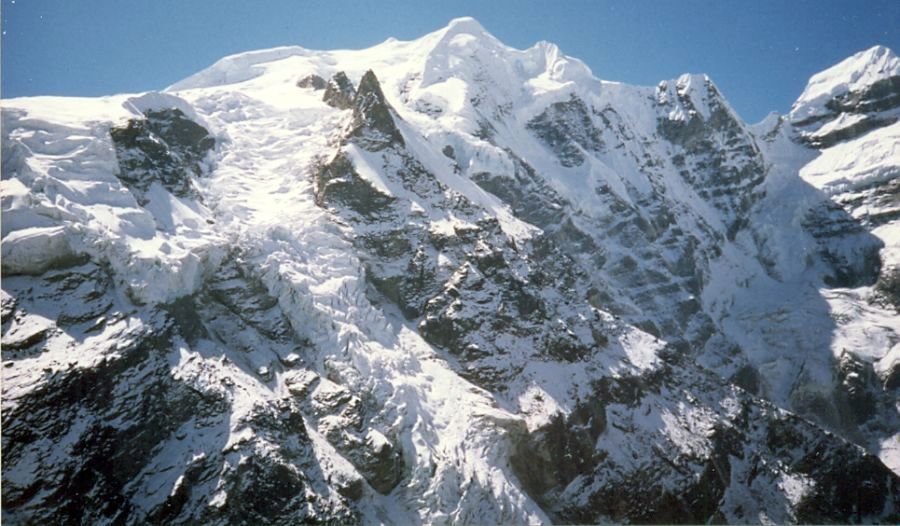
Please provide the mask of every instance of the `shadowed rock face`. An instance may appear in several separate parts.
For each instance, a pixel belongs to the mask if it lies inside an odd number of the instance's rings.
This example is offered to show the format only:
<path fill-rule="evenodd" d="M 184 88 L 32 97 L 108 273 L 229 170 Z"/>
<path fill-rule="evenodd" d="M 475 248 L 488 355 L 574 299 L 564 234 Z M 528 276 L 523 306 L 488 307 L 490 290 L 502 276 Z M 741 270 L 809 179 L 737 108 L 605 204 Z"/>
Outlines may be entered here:
<path fill-rule="evenodd" d="M 806 217 L 804 225 L 818 241 L 820 256 L 831 265 L 832 272 L 824 278 L 827 285 L 834 287 L 853 287 L 873 284 L 878 278 L 881 265 L 879 251 L 883 246 L 883 242 L 869 234 L 867 230 L 838 204 L 828 201 L 821 206 L 810 210 Z M 865 240 L 861 243 L 854 243 L 855 249 L 849 252 L 843 248 L 842 240 L 855 238 Z"/>
<path fill-rule="evenodd" d="M 301 79 L 297 82 L 297 86 L 303 88 L 310 88 L 314 90 L 323 90 L 328 87 L 328 83 L 320 76 L 315 74 L 311 74 Z"/>
<path fill-rule="evenodd" d="M 900 107 L 900 76 L 893 76 L 876 81 L 862 90 L 849 92 L 826 102 L 826 108 L 835 112 L 866 113 L 882 112 Z"/>
<path fill-rule="evenodd" d="M 158 182 L 167 190 L 180 197 L 197 197 L 192 188 L 191 177 L 200 175 L 202 171 L 201 163 L 207 153 L 215 147 L 215 140 L 206 129 L 186 117 L 181 110 L 174 108 L 146 112 L 143 120 L 133 119 L 124 127 L 110 129 L 119 164 L 119 178 L 137 197 L 139 202 L 144 201 L 143 195 L 154 182 Z"/>
<path fill-rule="evenodd" d="M 733 389 L 704 371 L 694 369 L 673 355 L 669 364 L 651 374 L 598 381 L 591 401 L 577 406 L 568 417 L 556 416 L 547 424 L 525 435 L 510 462 L 530 494 L 560 523 L 595 523 L 604 518 L 639 523 L 703 523 L 726 521 L 725 517 L 757 512 L 745 507 L 762 498 L 763 487 L 787 476 L 796 478 L 800 488 L 795 502 L 785 502 L 783 521 L 809 522 L 862 521 L 882 513 L 881 505 L 895 506 L 900 479 L 870 455 L 860 455 L 856 446 L 822 433 L 811 424 Z M 686 451 L 668 443 L 666 438 L 642 432 L 647 421 L 687 422 L 687 414 L 696 411 L 720 413 L 711 420 L 700 448 Z M 663 403 L 687 385 L 698 391 L 682 404 L 692 408 L 679 416 L 656 413 Z M 725 415 L 715 404 L 726 393 L 736 394 L 739 410 Z M 622 452 L 614 441 L 603 436 L 612 434 L 635 442 Z M 641 448 L 636 443 L 647 443 L 652 459 L 628 455 Z M 772 508 L 758 510 L 773 514 Z M 848 487 L 865 489 L 846 491 Z"/>
<path fill-rule="evenodd" d="M 337 72 L 327 84 L 323 97 L 323 101 L 333 107 L 340 109 L 348 109 L 352 107 L 356 92 L 351 82 L 344 72 Z"/>
<path fill-rule="evenodd" d="M 584 102 L 573 94 L 568 101 L 553 103 L 543 112 L 527 123 L 527 128 L 546 144 L 558 157 L 562 165 L 566 167 L 571 167 L 583 164 L 585 159 L 580 149 L 597 153 L 602 150 L 603 144 L 599 131 L 595 128 L 590 118 L 589 110 Z"/>
<path fill-rule="evenodd" d="M 507 151 L 513 162 L 513 173 L 476 172 L 472 178 L 482 188 L 498 197 L 512 209 L 516 216 L 542 229 L 549 252 L 540 251 L 532 257 L 555 258 L 558 251 L 574 259 L 585 269 L 592 288 L 584 295 L 591 305 L 621 314 L 630 313 L 613 297 L 623 291 L 642 290 L 628 298 L 647 312 L 653 312 L 653 320 L 636 315 L 630 320 L 657 335 L 672 339 L 689 338 L 703 338 L 699 329 L 696 334 L 686 333 L 689 326 L 699 328 L 708 323 L 695 301 L 685 298 L 699 292 L 707 261 L 715 257 L 716 239 L 701 241 L 691 233 L 679 228 L 675 220 L 676 204 L 668 202 L 659 194 L 659 201 L 643 201 L 639 204 L 651 213 L 643 214 L 610 191 L 599 193 L 610 213 L 600 218 L 574 212 L 572 204 L 547 184 L 533 167 L 511 151 Z M 665 251 L 676 251 L 681 255 L 673 262 L 659 256 Z M 612 253 L 605 248 L 611 245 L 629 246 L 629 251 Z M 669 301 L 679 307 L 661 307 Z M 665 274 L 655 269 L 666 269 Z"/>
<path fill-rule="evenodd" d="M 889 304 L 900 310 L 900 269 L 894 268 L 881 273 L 875 287 L 879 297 Z"/>
<path fill-rule="evenodd" d="M 4 293 L 15 296 L 16 304 L 5 304 L 4 335 L 34 316 L 56 318 L 53 327 L 15 349 L 3 347 L 6 375 L 31 374 L 21 365 L 61 338 L 98 338 L 110 347 L 98 350 L 99 362 L 51 363 L 39 373 L 41 386 L 5 402 L 3 414 L 4 520 L 47 521 L 51 523 L 113 522 L 121 524 L 191 522 L 293 522 L 327 518 L 341 523 L 354 518 L 345 501 L 317 493 L 323 482 L 304 422 L 304 414 L 315 421 L 313 410 L 290 398 L 266 402 L 261 400 L 248 414 L 236 415 L 232 408 L 234 384 L 224 378 L 220 384 L 203 381 L 217 372 L 205 365 L 186 377 L 172 376 L 170 368 L 185 340 L 197 348 L 218 349 L 224 368 L 232 364 L 252 375 L 259 374 L 244 358 L 241 341 L 253 333 L 274 348 L 295 349 L 303 347 L 273 301 L 238 265 L 227 264 L 201 293 L 158 308 L 136 307 L 116 299 L 115 288 L 105 269 L 90 263 L 75 268 L 51 271 L 39 276 L 4 279 Z M 254 433 L 252 441 L 227 445 L 228 427 L 237 419 Z M 136 507 L 156 481 L 171 488 L 150 507 Z M 228 496 L 215 505 L 208 504 L 216 487 Z M 48 311 L 43 298 L 63 298 Z M 362 444 L 359 453 L 377 458 L 381 451 L 367 452 Z M 17 467 L 37 460 L 32 471 Z M 180 458 L 174 466 L 166 456 Z M 65 451 L 65 458 L 52 457 Z"/>
<path fill-rule="evenodd" d="M 576 477 L 589 475 L 602 459 L 604 455 L 597 451 L 595 445 L 597 440 L 607 425 L 605 403 L 598 398 L 586 401 L 577 407 L 573 413 L 567 416 L 556 414 L 550 422 L 528 434 L 519 444 L 519 450 L 513 453 L 510 462 L 529 493 L 545 506 L 554 507 L 560 488 L 566 488 Z"/>
<path fill-rule="evenodd" d="M 389 205 L 394 201 L 392 197 L 385 195 L 359 176 L 346 156 L 338 155 L 332 162 L 322 167 L 317 174 L 317 194 L 316 201 L 319 206 L 341 205 L 348 208 L 363 218 L 375 218 L 389 210 Z"/>
<path fill-rule="evenodd" d="M 747 218 L 752 208 L 763 196 L 761 189 L 766 173 L 765 164 L 756 145 L 733 115 L 726 107 L 717 89 L 707 80 L 704 87 L 703 98 L 708 105 L 710 113 L 706 118 L 696 109 L 694 101 L 688 96 L 679 92 L 679 103 L 688 111 L 689 117 L 685 119 L 660 118 L 657 131 L 661 137 L 682 148 L 684 154 L 675 160 L 682 178 L 697 191 L 698 195 L 724 213 L 729 220 L 727 236 L 730 240 L 734 239 L 738 231 L 746 227 Z"/>
<path fill-rule="evenodd" d="M 347 138 L 367 150 L 374 152 L 390 147 L 400 148 L 404 146 L 403 138 L 394 121 L 393 110 L 387 102 L 375 74 L 370 70 L 364 74 L 356 91 L 356 96 L 353 102 L 353 122 L 351 130 Z"/>
<path fill-rule="evenodd" d="M 370 102 L 357 101 L 353 124 L 341 144 L 353 144 L 375 154 L 385 178 L 437 210 L 450 210 L 471 223 L 446 234 L 430 231 L 427 219 L 411 211 L 406 198 L 383 195 L 359 176 L 348 157 L 339 152 L 322 174 L 334 173 L 340 166 L 340 180 L 357 186 L 365 199 L 331 194 L 326 181 L 322 204 L 350 225 L 374 291 L 372 301 L 395 305 L 429 343 L 447 351 L 459 365 L 459 375 L 501 397 L 528 359 L 517 350 L 528 349 L 547 363 L 584 363 L 609 351 L 618 336 L 616 325 L 576 306 L 587 298 L 600 296 L 580 267 L 600 246 L 558 211 L 569 206 L 565 199 L 544 184 L 529 165 L 520 159 L 513 174 L 478 173 L 472 179 L 508 204 L 516 215 L 544 229 L 541 238 L 523 246 L 509 239 L 496 221 L 479 219 L 479 208 L 436 182 L 434 175 L 417 164 L 401 140 L 391 139 L 395 119 L 369 74 L 357 92 Z M 780 520 L 839 520 L 850 516 L 845 503 L 822 503 L 842 486 L 832 475 L 846 461 L 858 478 L 852 484 L 875 485 L 873 492 L 895 502 L 891 492 L 899 480 L 892 472 L 855 453 L 854 447 L 832 436 L 820 441 L 817 428 L 755 399 L 690 362 L 687 351 L 672 348 L 667 365 L 641 374 L 626 374 L 597 381 L 590 397 L 579 400 L 570 412 L 551 415 L 545 424 L 517 434 L 508 462 L 525 490 L 555 522 L 593 523 L 602 520 L 687 523 L 716 521 L 754 511 L 740 509 L 741 494 L 757 499 L 783 476 L 794 476 L 813 489 L 795 503 L 783 503 L 787 512 Z M 712 134 L 729 136 L 739 156 L 752 145 L 724 110 L 675 139 L 696 157 L 714 156 Z M 699 449 L 685 452 L 655 435 L 659 420 L 689 429 L 694 414 L 704 414 L 709 426 Z M 871 407 L 862 387 L 856 386 L 855 364 L 849 363 L 841 370 L 849 385 L 846 407 Z M 753 202 L 730 201 L 726 190 L 710 198 L 740 217 Z M 749 367 L 736 381 L 758 391 L 760 382 L 755 370 Z M 642 265 L 618 261 L 621 279 L 634 279 Z M 879 513 L 869 496 L 862 495 L 854 503 L 863 515 Z M 759 184 L 760 173 L 745 177 L 738 172 L 734 180 L 725 178 L 723 184 Z M 671 227 L 662 221 L 641 227 L 646 237 Z M 717 401 L 732 397 L 742 409 L 725 411 Z M 619 450 L 622 441 L 634 441 L 633 458 Z M 683 314 L 686 321 L 701 308 L 697 302 Z M 678 399 L 681 413 L 674 414 L 658 408 L 672 407 Z M 746 161 L 756 167 L 759 153 L 753 149 Z M 695 272 L 692 260 L 683 271 L 689 277 Z M 682 392 L 687 387 L 695 396 L 685 401 Z M 823 465 L 812 464 L 814 458 L 830 459 Z M 455 262 L 449 269 L 438 262 L 442 259 Z M 560 316 L 571 309 L 579 315 Z M 792 468 L 775 467 L 783 461 Z"/>
<path fill-rule="evenodd" d="M 861 136 L 870 131 L 892 124 L 897 121 L 897 117 L 890 117 L 880 118 L 876 116 L 868 116 L 851 125 L 840 128 L 832 132 L 811 137 L 805 140 L 806 143 L 815 148 L 827 148 L 844 141 L 853 139 Z"/>

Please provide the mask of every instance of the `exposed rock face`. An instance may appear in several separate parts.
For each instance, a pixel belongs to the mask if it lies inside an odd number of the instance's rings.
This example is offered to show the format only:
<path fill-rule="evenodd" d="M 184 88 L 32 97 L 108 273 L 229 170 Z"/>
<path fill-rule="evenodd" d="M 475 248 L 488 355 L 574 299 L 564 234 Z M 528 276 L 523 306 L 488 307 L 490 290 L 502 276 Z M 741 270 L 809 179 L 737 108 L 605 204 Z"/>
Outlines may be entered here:
<path fill-rule="evenodd" d="M 819 114 L 795 121 L 794 125 L 798 128 L 800 139 L 815 148 L 828 148 L 844 141 L 858 138 L 870 131 L 890 125 L 897 121 L 900 107 L 900 74 L 880 79 L 859 89 L 838 94 L 824 103 L 825 110 Z"/>
<path fill-rule="evenodd" d="M 876 495 L 896 491 L 897 480 L 871 456 L 856 456 L 856 447 L 848 443 L 823 450 L 818 430 L 799 419 L 721 385 L 690 399 L 679 413 L 656 413 L 661 400 L 673 395 L 671 382 L 676 376 L 678 385 L 710 386 L 708 373 L 692 371 L 678 360 L 652 375 L 596 384 L 596 392 L 606 405 L 596 402 L 580 406 L 566 419 L 558 417 L 532 434 L 512 462 L 527 488 L 558 523 L 594 523 L 604 518 L 649 523 L 706 523 L 745 513 L 761 513 L 778 522 L 827 522 L 878 516 L 882 502 Z M 658 419 L 684 428 L 704 429 L 703 438 L 685 448 L 651 436 L 646 422 Z M 783 509 L 759 508 L 764 487 L 778 480 L 791 481 L 797 491 L 786 497 Z M 627 455 L 643 448 L 635 443 L 621 451 L 613 440 L 621 440 L 628 436 L 652 450 L 651 459 Z M 726 409 L 709 403 L 723 397 L 733 397 L 735 405 Z M 845 493 L 845 486 L 867 488 L 859 492 Z M 840 479 L 841 466 L 846 466 L 847 479 Z"/>
<path fill-rule="evenodd" d="M 762 198 L 760 187 L 766 174 L 764 161 L 752 137 L 747 133 L 727 106 L 709 79 L 695 76 L 682 76 L 672 90 L 668 85 L 661 86 L 657 95 L 665 108 L 674 107 L 665 118 L 660 118 L 658 130 L 660 136 L 680 147 L 684 152 L 673 159 L 681 177 L 698 192 L 699 196 L 720 210 L 730 219 L 726 234 L 730 240 L 745 226 L 752 206 Z M 697 108 L 697 103 L 703 104 L 705 108 Z"/>
<path fill-rule="evenodd" d="M 4 521 L 28 523 L 521 523 L 897 522 L 900 508 L 898 381 L 896 160 L 890 153 L 900 139 L 888 115 L 895 109 L 891 55 L 875 50 L 859 59 L 874 66 L 839 90 L 843 71 L 816 76 L 792 115 L 749 127 L 740 121 L 708 77 L 689 74 L 650 89 L 598 82 L 581 63 L 546 42 L 524 51 L 505 47 L 469 18 L 413 43 L 336 54 L 286 48 L 229 58 L 174 87 L 175 93 L 109 99 L 111 121 L 56 124 L 42 118 L 39 100 L 3 112 L 2 460 Z M 877 116 L 862 128 L 833 124 L 852 113 Z M 294 87 L 291 100 L 273 100 L 269 85 Z M 252 79 L 237 90 L 226 79 Z"/>
<path fill-rule="evenodd" d="M 110 134 L 115 145 L 120 170 L 119 177 L 135 194 L 140 202 L 153 183 L 157 182 L 174 195 L 181 197 L 197 197 L 192 187 L 192 176 L 197 177 L 201 172 L 201 163 L 206 155 L 215 145 L 215 141 L 206 129 L 187 118 L 181 110 L 175 108 L 145 112 L 145 119 L 133 119 L 124 127 L 111 129 Z"/>
<path fill-rule="evenodd" d="M 409 215 L 405 226 L 397 231 L 397 220 L 410 205 L 397 199 L 358 225 L 358 245 L 368 251 L 367 276 L 386 300 L 397 305 L 408 319 L 421 319 L 419 330 L 428 342 L 446 349 L 464 365 L 464 377 L 486 388 L 504 392 L 513 376 L 524 374 L 514 358 L 497 363 L 512 348 L 530 348 L 550 361 L 579 362 L 592 354 L 592 347 L 605 347 L 617 330 L 603 323 L 583 325 L 572 319 L 545 327 L 540 320 L 557 318 L 559 312 L 573 307 L 548 304 L 545 297 L 567 298 L 566 292 L 546 288 L 578 286 L 586 278 L 571 274 L 572 261 L 550 269 L 546 265 L 562 256 L 557 243 L 575 254 L 588 253 L 597 246 L 568 220 L 559 226 L 559 213 L 543 215 L 567 204 L 557 193 L 541 184 L 530 167 L 520 160 L 515 177 L 479 173 L 474 180 L 512 206 L 516 215 L 542 228 L 549 237 L 533 247 L 524 246 L 511 251 L 486 248 L 509 245 L 498 228 L 479 221 L 470 229 L 455 228 L 453 238 L 431 235 L 425 239 Z M 719 385 L 705 396 L 711 401 L 727 397 L 719 388 L 735 394 L 703 372 L 691 372 L 685 361 L 675 361 L 684 373 L 675 382 L 671 368 L 636 377 L 596 383 L 595 397 L 579 403 L 569 415 L 557 414 L 546 424 L 524 435 L 509 461 L 525 488 L 557 522 L 595 522 L 605 517 L 646 522 L 706 522 L 745 512 L 736 494 L 756 489 L 737 490 L 733 484 L 730 454 L 759 464 L 791 454 L 790 476 L 773 469 L 760 478 L 773 481 L 785 476 L 794 477 L 806 489 L 792 505 L 797 507 L 777 520 L 837 520 L 865 507 L 858 517 L 879 514 L 867 497 L 855 503 L 829 500 L 842 487 L 829 470 L 815 464 L 819 454 L 813 446 L 807 456 L 793 452 L 796 442 L 787 443 L 778 431 L 801 424 L 768 407 L 758 408 L 750 397 L 740 396 L 743 412 L 723 414 L 695 399 L 695 410 L 705 415 L 713 431 L 702 454 L 693 451 L 684 458 L 663 456 L 664 469 L 643 464 L 630 468 L 609 459 L 617 453 L 595 445 L 609 425 L 635 433 L 642 424 L 635 413 L 614 410 L 610 418 L 607 406 L 659 407 L 653 400 L 679 385 Z M 375 122 L 356 115 L 348 143 L 381 153 L 384 166 L 392 166 L 392 156 L 409 159 L 402 140 L 365 142 L 358 137 L 385 137 L 394 129 L 388 107 L 382 106 L 384 119 Z M 872 379 L 859 377 L 861 365 L 848 362 L 838 370 L 845 388 L 840 401 L 862 423 L 874 413 L 874 401 L 867 392 Z M 370 212 L 356 203 L 383 201 L 370 186 L 371 200 L 343 200 L 335 210 L 354 223 Z M 717 107 L 709 130 L 723 130 L 733 144 L 741 132 L 737 123 Z M 708 128 L 695 119 L 693 135 L 682 132 L 679 144 L 689 144 L 693 156 L 712 151 L 711 144 L 694 138 Z M 893 491 L 895 475 L 880 467 L 871 482 L 879 487 L 871 495 Z M 755 175 L 749 182 L 751 189 L 762 182 L 761 153 L 748 141 Z M 436 261 L 441 257 L 466 262 L 447 277 Z M 748 489 L 760 475 L 759 468 L 739 468 Z M 871 458 L 852 468 L 863 485 Z M 756 372 L 750 367 L 741 380 L 758 391 Z M 655 480 L 682 480 L 677 490 L 659 488 Z M 431 209 L 448 209 L 452 205 L 433 201 L 441 193 L 424 194 L 432 200 Z M 753 200 L 735 204 L 735 215 L 746 215 Z M 508 270 L 528 266 L 528 280 L 522 281 Z M 650 441 L 644 446 L 660 455 L 664 449 Z M 749 436 L 766 437 L 765 450 Z M 410 182 L 399 169 L 398 187 Z M 763 421 L 773 430 L 764 435 L 758 430 Z M 433 177 L 422 170 L 415 182 Z M 344 179 L 363 180 L 352 170 Z M 389 276 L 383 275 L 390 266 L 400 272 Z M 335 161 L 346 166 L 347 158 L 339 154 Z M 846 460 L 838 453 L 832 467 Z M 560 149 L 561 163 L 566 166 L 566 153 Z M 722 184 L 740 184 L 738 176 Z M 472 203 L 465 203 L 463 210 L 477 209 Z M 431 296 L 423 310 L 421 299 Z M 693 418 L 684 414 L 685 426 Z M 531 121 L 531 131 L 541 130 Z M 577 334 L 591 334 L 586 341 Z"/>
<path fill-rule="evenodd" d="M 850 287 L 873 284 L 878 277 L 881 261 L 878 254 L 883 245 L 881 241 L 870 236 L 864 228 L 838 204 L 829 202 L 821 206 L 810 210 L 804 224 L 816 239 L 821 257 L 828 262 L 833 270 L 824 279 L 829 286 L 838 287 Z M 853 243 L 854 238 L 866 241 Z M 848 251 L 847 245 L 854 247 Z M 852 243 L 847 243 L 848 238 Z"/>
<path fill-rule="evenodd" d="M 553 103 L 542 113 L 529 121 L 527 127 L 549 147 L 559 158 L 562 165 L 568 167 L 578 166 L 584 163 L 585 159 L 581 153 L 582 149 L 597 153 L 602 151 L 603 143 L 599 132 L 594 126 L 588 113 L 588 108 L 582 100 L 573 94 L 569 101 Z"/>
<path fill-rule="evenodd" d="M 882 271 L 876 284 L 875 289 L 879 299 L 893 306 L 900 310 L 900 269 L 894 267 L 883 271 Z"/>
<path fill-rule="evenodd" d="M 352 103 L 353 113 L 352 127 L 348 137 L 354 140 L 359 146 L 368 151 L 373 152 L 389 147 L 402 147 L 404 144 L 402 136 L 396 126 L 392 115 L 393 111 L 390 107 L 385 98 L 375 74 L 370 70 L 364 74 L 356 91 L 356 95 Z"/>
<path fill-rule="evenodd" d="M 374 217 L 386 209 L 393 200 L 390 196 L 381 193 L 369 183 L 364 180 L 354 171 L 352 163 L 344 156 L 338 156 L 330 163 L 322 167 L 317 175 L 317 204 L 322 206 L 334 203 L 340 203 L 346 206 L 364 218 Z"/>
<path fill-rule="evenodd" d="M 323 101 L 333 107 L 340 109 L 348 109 L 352 107 L 355 96 L 355 90 L 351 82 L 344 72 L 337 72 L 328 82 L 323 95 Z"/>
<path fill-rule="evenodd" d="M 4 289 L 18 300 L 4 324 L 5 336 L 32 319 L 51 317 L 51 326 L 14 351 L 4 344 L 5 384 L 15 386 L 4 391 L 3 460 L 9 467 L 29 462 L 35 469 L 4 472 L 4 518 L 15 520 L 62 522 L 191 522 L 290 521 L 329 517 L 341 522 L 354 516 L 340 500 L 321 493 L 323 485 L 299 404 L 290 399 L 257 400 L 254 406 L 235 413 L 234 396 L 256 372 L 247 344 L 266 340 L 272 353 L 294 349 L 299 343 L 265 292 L 230 264 L 198 295 L 158 309 L 141 309 L 116 300 L 106 271 L 91 263 L 74 268 L 50 272 L 38 277 L 4 279 Z M 91 338 L 103 342 L 91 355 L 67 358 L 54 350 Z M 203 363 L 200 353 L 178 356 L 186 343 L 217 354 L 215 364 Z M 249 440 L 229 441 L 228 426 L 246 429 Z M 36 370 L 23 366 L 23 359 L 44 364 Z M 38 380 L 31 389 L 19 382 L 26 377 Z M 174 376 L 169 369 L 181 360 L 186 360 Z M 47 304 L 49 298 L 64 298 L 63 303 Z"/>
<path fill-rule="evenodd" d="M 328 84 L 321 76 L 315 74 L 311 74 L 297 81 L 297 86 L 303 88 L 310 88 L 314 90 L 323 90 L 327 88 Z"/>

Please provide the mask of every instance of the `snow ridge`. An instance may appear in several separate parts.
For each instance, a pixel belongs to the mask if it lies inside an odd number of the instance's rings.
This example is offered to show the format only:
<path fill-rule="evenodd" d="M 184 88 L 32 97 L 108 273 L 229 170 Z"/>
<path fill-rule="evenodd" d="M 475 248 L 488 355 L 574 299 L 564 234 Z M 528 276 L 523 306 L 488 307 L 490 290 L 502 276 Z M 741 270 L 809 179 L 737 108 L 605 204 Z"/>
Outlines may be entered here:
<path fill-rule="evenodd" d="M 819 116 L 825 112 L 825 103 L 839 96 L 852 92 L 860 91 L 880 81 L 893 77 L 900 76 L 900 60 L 893 51 L 883 46 L 878 45 L 858 53 L 823 71 L 812 76 L 803 92 L 794 104 L 790 113 L 791 120 L 800 121 Z"/>

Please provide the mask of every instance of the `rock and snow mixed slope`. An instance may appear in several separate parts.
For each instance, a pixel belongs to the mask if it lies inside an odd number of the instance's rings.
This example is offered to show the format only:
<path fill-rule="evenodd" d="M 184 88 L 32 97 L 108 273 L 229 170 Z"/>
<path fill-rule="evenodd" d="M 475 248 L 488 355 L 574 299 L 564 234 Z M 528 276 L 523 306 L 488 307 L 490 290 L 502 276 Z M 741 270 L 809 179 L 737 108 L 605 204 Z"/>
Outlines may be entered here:
<path fill-rule="evenodd" d="M 38 98 L 3 101 L 3 519 L 12 521 L 171 522 L 368 522 L 409 523 L 896 521 L 900 510 L 898 255 L 896 117 L 900 103 L 897 57 L 876 47 L 815 76 L 790 115 L 748 127 L 705 75 L 686 75 L 646 89 L 596 79 L 585 65 L 546 42 L 523 51 L 506 47 L 470 18 L 420 38 L 356 51 L 314 51 L 292 46 L 231 56 L 160 93 L 92 99 Z"/>

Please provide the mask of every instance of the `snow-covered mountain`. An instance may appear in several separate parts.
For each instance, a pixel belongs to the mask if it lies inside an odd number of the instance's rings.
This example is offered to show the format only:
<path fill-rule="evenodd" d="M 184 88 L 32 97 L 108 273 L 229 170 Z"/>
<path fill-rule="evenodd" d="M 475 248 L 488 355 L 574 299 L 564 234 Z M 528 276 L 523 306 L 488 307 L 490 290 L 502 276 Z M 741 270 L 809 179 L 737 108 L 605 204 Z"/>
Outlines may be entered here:
<path fill-rule="evenodd" d="M 46 97 L 5 100 L 2 107 L 2 518 L 13 523 L 254 523 L 337 522 L 436 523 L 645 522 L 895 522 L 900 520 L 900 61 L 888 48 L 874 47 L 814 76 L 790 113 L 747 126 L 708 77 L 690 74 L 645 88 L 598 80 L 584 64 L 544 41 L 524 51 L 508 48 L 468 17 L 414 41 L 388 40 L 367 50 L 316 51 L 291 46 L 230 56 L 163 91 L 89 99 Z"/>

